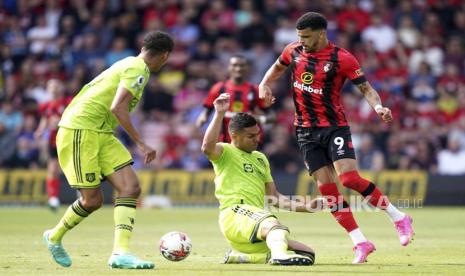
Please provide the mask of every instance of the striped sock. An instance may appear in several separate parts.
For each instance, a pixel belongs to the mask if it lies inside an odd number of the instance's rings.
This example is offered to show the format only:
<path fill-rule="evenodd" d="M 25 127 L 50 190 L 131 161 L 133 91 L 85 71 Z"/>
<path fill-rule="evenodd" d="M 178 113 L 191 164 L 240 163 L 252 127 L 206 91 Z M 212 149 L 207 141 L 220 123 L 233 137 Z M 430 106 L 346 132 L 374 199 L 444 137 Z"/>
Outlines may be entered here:
<path fill-rule="evenodd" d="M 78 199 L 73 204 L 69 206 L 65 213 L 58 224 L 53 228 L 49 236 L 50 241 L 53 243 L 60 243 L 62 239 L 66 232 L 67 232 L 73 228 L 77 225 L 91 213 L 85 209 L 82 205 Z"/>
<path fill-rule="evenodd" d="M 129 242 L 132 235 L 132 232 L 135 220 L 137 198 L 116 198 L 115 203 L 114 213 L 115 231 L 115 235 L 114 242 L 113 253 L 125 253 L 129 251 Z"/>

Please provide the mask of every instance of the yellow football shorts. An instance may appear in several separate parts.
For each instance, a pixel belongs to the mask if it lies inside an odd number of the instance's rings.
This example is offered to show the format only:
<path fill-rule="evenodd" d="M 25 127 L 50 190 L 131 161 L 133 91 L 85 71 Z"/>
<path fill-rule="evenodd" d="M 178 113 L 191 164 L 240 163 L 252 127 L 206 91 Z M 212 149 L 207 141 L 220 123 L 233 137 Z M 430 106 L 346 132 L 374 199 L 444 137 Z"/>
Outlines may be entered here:
<path fill-rule="evenodd" d="M 132 156 L 122 143 L 111 133 L 105 133 L 82 129 L 71 129 L 60 127 L 58 131 L 56 141 L 59 164 L 66 177 L 68 182 L 72 188 L 95 188 L 100 186 L 100 183 L 103 178 L 124 167 L 133 163 Z"/>
<path fill-rule="evenodd" d="M 261 208 L 244 204 L 240 204 L 238 205 L 234 205 L 221 211 L 219 215 L 219 223 L 221 231 L 224 236 L 233 249 L 240 252 L 249 254 L 254 253 L 265 253 L 270 252 L 265 242 L 260 238 L 259 231 L 260 223 L 268 218 L 272 218 L 277 219 L 274 215 Z"/>

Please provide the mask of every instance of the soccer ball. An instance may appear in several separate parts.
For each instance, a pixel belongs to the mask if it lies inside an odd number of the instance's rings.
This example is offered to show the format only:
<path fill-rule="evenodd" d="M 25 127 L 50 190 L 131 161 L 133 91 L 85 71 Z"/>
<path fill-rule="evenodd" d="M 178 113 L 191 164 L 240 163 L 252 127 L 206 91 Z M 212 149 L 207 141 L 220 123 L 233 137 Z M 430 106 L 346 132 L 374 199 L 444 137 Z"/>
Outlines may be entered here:
<path fill-rule="evenodd" d="M 160 240 L 159 245 L 159 249 L 162 256 L 171 261 L 180 261 L 186 258 L 190 253 L 192 249 L 191 239 L 184 233 L 175 231 L 165 234 Z"/>

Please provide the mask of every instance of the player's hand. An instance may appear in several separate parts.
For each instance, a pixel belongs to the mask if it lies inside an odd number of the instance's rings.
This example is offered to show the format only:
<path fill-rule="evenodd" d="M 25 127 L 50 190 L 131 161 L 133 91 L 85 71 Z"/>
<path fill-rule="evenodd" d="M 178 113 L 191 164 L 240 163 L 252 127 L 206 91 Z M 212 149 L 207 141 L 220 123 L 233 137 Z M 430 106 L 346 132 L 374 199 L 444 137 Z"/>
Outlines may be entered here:
<path fill-rule="evenodd" d="M 274 103 L 276 99 L 272 94 L 271 88 L 267 85 L 259 85 L 259 98 L 263 100 L 266 108 L 267 107 L 271 106 Z"/>
<path fill-rule="evenodd" d="M 323 210 L 327 208 L 327 200 L 324 198 L 317 198 L 305 203 L 306 204 L 306 210 L 308 210 L 310 212 L 317 212 Z"/>
<path fill-rule="evenodd" d="M 219 113 L 225 113 L 228 109 L 229 111 L 230 101 L 230 95 L 226 93 L 224 93 L 217 97 L 213 103 L 216 111 Z"/>
<path fill-rule="evenodd" d="M 375 112 L 381 117 L 384 122 L 388 123 L 393 121 L 393 118 L 392 113 L 390 109 L 386 107 L 381 107 L 376 109 L 375 108 Z"/>
<path fill-rule="evenodd" d="M 153 161 L 156 157 L 156 150 L 153 149 L 149 146 L 144 143 L 141 143 L 137 145 L 140 151 L 141 151 L 144 157 L 144 165 L 148 164 Z"/>
<path fill-rule="evenodd" d="M 203 125 L 207 120 L 207 116 L 202 114 L 202 115 L 199 116 L 195 123 L 195 125 L 197 128 L 201 128 Z"/>

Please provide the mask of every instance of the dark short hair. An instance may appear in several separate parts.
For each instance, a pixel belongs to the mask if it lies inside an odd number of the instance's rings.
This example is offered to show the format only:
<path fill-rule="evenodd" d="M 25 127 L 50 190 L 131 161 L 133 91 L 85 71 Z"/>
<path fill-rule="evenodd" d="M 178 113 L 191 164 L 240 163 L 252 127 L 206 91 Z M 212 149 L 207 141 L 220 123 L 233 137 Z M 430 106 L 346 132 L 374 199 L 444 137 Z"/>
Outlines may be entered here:
<path fill-rule="evenodd" d="M 254 116 L 251 115 L 246 113 L 237 113 L 230 120 L 228 128 L 229 132 L 241 131 L 242 129 L 250 127 L 257 125 L 257 122 Z"/>
<path fill-rule="evenodd" d="M 164 32 L 158 31 L 153 31 L 148 33 L 144 36 L 143 45 L 143 46 L 150 54 L 155 55 L 167 52 L 171 52 L 172 51 L 174 46 L 174 42 L 170 35 Z"/>
<path fill-rule="evenodd" d="M 249 65 L 250 63 L 249 59 L 244 56 L 245 55 L 238 54 L 234 54 L 230 57 L 230 61 L 233 58 L 235 58 L 243 60 Z"/>
<path fill-rule="evenodd" d="M 320 30 L 325 29 L 326 31 L 327 25 L 327 21 L 325 17 L 322 14 L 314 12 L 307 12 L 298 19 L 296 23 L 296 29 L 299 30 L 303 30 L 307 28 L 311 28 L 313 30 Z"/>

